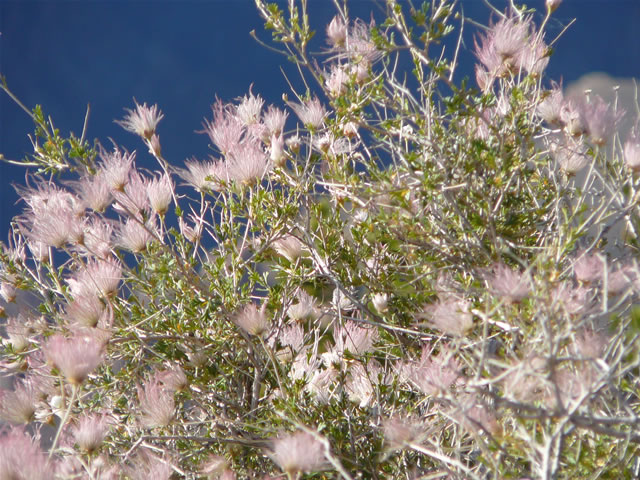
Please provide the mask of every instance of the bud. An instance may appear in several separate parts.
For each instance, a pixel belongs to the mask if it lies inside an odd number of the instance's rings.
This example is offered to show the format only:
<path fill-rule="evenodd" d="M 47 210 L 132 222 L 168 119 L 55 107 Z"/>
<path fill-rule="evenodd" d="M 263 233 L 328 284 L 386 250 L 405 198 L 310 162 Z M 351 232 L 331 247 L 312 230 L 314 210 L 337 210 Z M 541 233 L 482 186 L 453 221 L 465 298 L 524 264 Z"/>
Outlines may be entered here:
<path fill-rule="evenodd" d="M 388 300 L 389 296 L 385 293 L 375 293 L 372 298 L 372 302 L 375 308 L 378 312 L 382 313 L 386 311 L 388 307 Z"/>
<path fill-rule="evenodd" d="M 333 46 L 339 46 L 344 44 L 346 39 L 347 33 L 347 27 L 343 20 L 339 16 L 335 16 L 330 23 L 327 28 L 327 32 L 328 42 Z"/>
<path fill-rule="evenodd" d="M 549 13 L 553 12 L 559 7 L 562 2 L 562 0 L 546 0 L 546 7 Z"/>

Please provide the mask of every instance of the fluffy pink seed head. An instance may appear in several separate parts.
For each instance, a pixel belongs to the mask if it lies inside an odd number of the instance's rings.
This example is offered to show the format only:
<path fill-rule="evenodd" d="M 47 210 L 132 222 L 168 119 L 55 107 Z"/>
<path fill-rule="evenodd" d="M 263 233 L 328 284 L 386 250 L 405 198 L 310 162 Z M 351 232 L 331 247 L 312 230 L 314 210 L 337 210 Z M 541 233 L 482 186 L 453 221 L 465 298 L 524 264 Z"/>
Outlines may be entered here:
<path fill-rule="evenodd" d="M 86 414 L 79 418 L 73 430 L 73 433 L 76 444 L 84 451 L 88 453 L 92 453 L 100 447 L 109 431 L 110 425 L 106 416 L 97 414 Z"/>
<path fill-rule="evenodd" d="M 273 461 L 286 473 L 293 476 L 305 472 L 314 472 L 323 470 L 327 468 L 328 464 L 324 451 L 325 449 L 323 443 L 312 434 L 302 431 L 295 433 L 284 435 L 274 440 L 272 444 L 273 451 L 269 454 Z"/>
<path fill-rule="evenodd" d="M 315 97 L 301 104 L 292 104 L 291 106 L 302 122 L 306 127 L 316 129 L 322 126 L 326 115 L 326 111 L 320 102 L 318 98 Z"/>
<path fill-rule="evenodd" d="M 49 362 L 55 366 L 66 379 L 73 385 L 80 385 L 88 376 L 102 361 L 102 343 L 91 336 L 77 334 L 69 338 L 56 334 L 49 339 L 43 348 L 45 355 Z"/>
<path fill-rule="evenodd" d="M 245 95 L 240 103 L 236 108 L 236 115 L 241 122 L 246 126 L 253 125 L 259 122 L 264 101 L 259 95 L 255 96 L 250 91 L 249 95 Z"/>
<path fill-rule="evenodd" d="M 122 277 L 122 266 L 115 260 L 89 260 L 84 267 L 74 277 L 67 280 L 67 281 L 75 298 L 87 295 L 106 297 L 114 295 L 117 291 Z"/>
<path fill-rule="evenodd" d="M 135 159 L 135 152 L 130 153 L 126 152 L 124 153 L 117 149 L 110 153 L 103 150 L 100 154 L 102 161 L 102 173 L 106 182 L 113 191 L 123 191 L 126 184 L 128 184 L 130 172 L 133 167 L 133 163 Z"/>
<path fill-rule="evenodd" d="M 266 315 L 266 303 L 259 309 L 254 303 L 250 303 L 243 308 L 234 318 L 234 323 L 250 335 L 261 336 L 267 332 L 270 327 L 270 323 Z"/>
<path fill-rule="evenodd" d="M 158 178 L 153 178 L 147 185 L 146 189 L 149 202 L 153 211 L 159 215 L 164 215 L 168 210 L 168 208 L 172 200 L 173 184 L 170 178 L 165 174 Z"/>
<path fill-rule="evenodd" d="M 115 121 L 126 130 L 148 140 L 152 137 L 156 130 L 157 125 L 164 115 L 158 110 L 158 106 L 156 105 L 149 107 L 146 104 L 140 105 L 136 102 L 135 110 L 125 109 L 128 113 L 122 121 Z"/>
<path fill-rule="evenodd" d="M 263 122 L 268 132 L 272 135 L 281 135 L 284 129 L 288 115 L 288 113 L 278 108 L 270 105 L 263 117 Z"/>
<path fill-rule="evenodd" d="M 623 151 L 625 164 L 633 171 L 636 172 L 640 171 L 640 134 L 635 128 L 629 135 L 624 145 L 624 149 Z"/>
<path fill-rule="evenodd" d="M 327 27 L 326 31 L 327 37 L 327 42 L 334 47 L 336 47 L 344 45 L 347 35 L 347 26 L 343 20 L 340 16 L 336 15 L 331 21 Z"/>
<path fill-rule="evenodd" d="M 152 427 L 165 426 L 170 424 L 174 417 L 175 403 L 173 395 L 173 391 L 162 385 L 156 377 L 155 377 L 146 382 L 144 388 L 138 386 L 138 396 L 142 413 L 141 420 L 142 424 L 148 427 Z"/>
<path fill-rule="evenodd" d="M 53 474 L 55 470 L 48 460 L 46 456 L 34 439 L 30 436 L 21 428 L 16 427 L 9 429 L 5 427 L 0 430 L 0 478 L 8 480 L 50 480 L 54 478 Z"/>

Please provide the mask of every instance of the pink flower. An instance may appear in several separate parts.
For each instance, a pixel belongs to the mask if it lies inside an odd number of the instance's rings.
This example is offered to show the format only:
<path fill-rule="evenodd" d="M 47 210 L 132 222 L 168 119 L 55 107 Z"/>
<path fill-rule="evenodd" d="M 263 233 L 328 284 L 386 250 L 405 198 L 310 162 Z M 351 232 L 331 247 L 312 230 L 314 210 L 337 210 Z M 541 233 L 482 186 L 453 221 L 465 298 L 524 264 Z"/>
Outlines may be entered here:
<path fill-rule="evenodd" d="M 302 256 L 304 246 L 298 238 L 292 235 L 286 235 L 279 238 L 272 243 L 273 247 L 276 252 L 291 262 L 295 262 L 298 258 Z"/>
<path fill-rule="evenodd" d="M 244 185 L 252 185 L 260 182 L 270 168 L 269 159 L 262 149 L 258 145 L 248 142 L 240 145 L 233 149 L 231 153 L 231 158 L 226 161 L 226 172 L 229 179 Z"/>
<path fill-rule="evenodd" d="M 312 434 L 302 431 L 281 436 L 272 442 L 272 451 L 268 454 L 274 462 L 286 473 L 293 479 L 300 473 L 307 472 L 315 472 L 325 470 L 329 465 L 324 454 L 325 448 L 323 443 Z"/>
<path fill-rule="evenodd" d="M 234 323 L 250 335 L 261 336 L 267 332 L 270 327 L 270 323 L 266 315 L 266 301 L 260 309 L 253 303 L 246 305 L 234 318 Z"/>
<path fill-rule="evenodd" d="M 291 104 L 291 107 L 298 116 L 301 122 L 308 128 L 315 129 L 319 128 L 323 125 L 326 114 L 326 111 L 318 99 L 315 97 L 312 99 L 308 100 L 301 104 Z"/>
<path fill-rule="evenodd" d="M 173 394 L 173 390 L 164 387 L 159 381 L 157 377 L 154 377 L 146 382 L 144 388 L 138 386 L 138 397 L 142 414 L 141 421 L 144 426 L 152 428 L 165 426 L 170 424 L 174 417 L 175 403 Z"/>
<path fill-rule="evenodd" d="M 341 356 L 345 351 L 349 351 L 353 355 L 362 355 L 372 350 L 374 342 L 378 340 L 379 336 L 376 328 L 361 326 L 353 321 L 349 320 L 344 323 L 344 326 L 339 326 L 334 329 L 335 351 Z"/>
<path fill-rule="evenodd" d="M 102 344 L 91 336 L 77 334 L 69 338 L 57 334 L 49 338 L 43 349 L 46 357 L 60 372 L 71 384 L 77 385 L 82 383 L 88 376 L 102 361 Z"/>
<path fill-rule="evenodd" d="M 105 260 L 111 254 L 113 228 L 111 224 L 96 218 L 92 218 L 85 226 L 82 245 L 78 245 L 78 250 L 87 255 L 92 255 Z"/>
<path fill-rule="evenodd" d="M 22 428 L 13 428 L 9 429 L 5 427 L 0 430 L 0 479 L 51 480 L 55 470 L 54 466 L 49 463 L 45 454 L 41 450 L 36 441 L 29 436 Z"/>
<path fill-rule="evenodd" d="M 461 365 L 446 347 L 442 347 L 440 351 L 437 355 L 433 355 L 433 349 L 426 346 L 423 349 L 421 357 L 418 361 L 411 361 L 404 364 L 401 368 L 400 372 L 405 381 L 415 386 L 423 393 L 427 395 L 436 395 L 441 392 L 449 390 L 459 379 L 461 375 Z"/>
<path fill-rule="evenodd" d="M 111 189 L 107 181 L 104 171 L 100 170 L 94 175 L 84 175 L 79 181 L 74 183 L 76 192 L 82 200 L 85 205 L 97 212 L 104 212 L 111 203 L 112 199 Z"/>
<path fill-rule="evenodd" d="M 624 159 L 625 163 L 632 171 L 636 172 L 640 171 L 640 135 L 637 129 L 634 128 L 629 135 L 624 145 Z"/>
<path fill-rule="evenodd" d="M 179 365 L 174 364 L 165 370 L 157 372 L 156 377 L 164 386 L 166 389 L 174 391 L 181 391 L 186 389 L 188 385 L 188 380 L 184 371 Z"/>
<path fill-rule="evenodd" d="M 601 256 L 597 253 L 590 253 L 582 252 L 574 263 L 573 266 L 574 274 L 577 281 L 588 284 L 602 279 L 604 272 L 605 264 Z"/>
<path fill-rule="evenodd" d="M 259 95 L 255 96 L 250 92 L 248 96 L 244 96 L 240 104 L 236 108 L 236 117 L 246 126 L 253 125 L 259 122 L 264 101 Z"/>
<path fill-rule="evenodd" d="M 349 79 L 347 72 L 339 65 L 333 65 L 330 72 L 327 76 L 325 82 L 328 90 L 333 97 L 338 97 L 346 92 L 346 85 Z"/>
<path fill-rule="evenodd" d="M 583 106 L 583 99 L 581 98 L 572 97 L 572 98 L 565 99 L 561 108 L 560 117 L 565 127 L 567 133 L 572 136 L 579 136 L 587 132 L 587 123 Z"/>
<path fill-rule="evenodd" d="M 419 418 L 394 416 L 383 421 L 383 430 L 385 442 L 390 450 L 395 450 L 400 449 L 407 445 L 421 442 L 425 436 L 428 428 Z"/>
<path fill-rule="evenodd" d="M 290 319 L 294 321 L 301 322 L 317 319 L 320 315 L 318 308 L 317 301 L 304 291 L 300 291 L 297 296 L 298 302 L 289 306 L 287 313 Z"/>
<path fill-rule="evenodd" d="M 340 16 L 336 15 L 331 21 L 327 27 L 326 31 L 328 43 L 334 47 L 336 47 L 344 45 L 347 35 L 347 27 L 344 21 Z"/>
<path fill-rule="evenodd" d="M 113 191 L 123 191 L 125 186 L 129 180 L 130 172 L 133 167 L 133 163 L 135 159 L 135 151 L 130 154 L 128 152 L 122 153 L 116 147 L 113 152 L 109 153 L 104 150 L 101 151 L 100 155 L 102 159 L 102 173 L 105 181 Z"/>
<path fill-rule="evenodd" d="M 460 336 L 464 335 L 473 329 L 473 316 L 469 311 L 470 303 L 463 299 L 457 299 L 452 297 L 445 300 L 440 300 L 432 305 L 428 305 L 425 309 L 425 314 L 429 319 L 428 325 L 448 335 Z"/>
<path fill-rule="evenodd" d="M 88 453 L 92 453 L 100 447 L 109 431 L 110 426 L 106 415 L 90 414 L 86 414 L 79 418 L 73 430 L 74 438 L 77 445 L 84 451 Z"/>
<path fill-rule="evenodd" d="M 213 174 L 215 170 L 213 162 L 200 162 L 196 160 L 187 160 L 185 163 L 186 169 L 179 170 L 178 174 L 189 184 L 201 192 L 209 190 L 217 190 L 217 189 L 213 181 Z"/>
<path fill-rule="evenodd" d="M 72 324 L 76 324 L 88 327 L 93 327 L 97 326 L 99 322 L 109 316 L 109 312 L 102 301 L 98 296 L 86 294 L 78 296 L 67 306 L 65 316 L 68 322 Z"/>
<path fill-rule="evenodd" d="M 574 175 L 588 165 L 592 160 L 588 155 L 588 148 L 580 141 L 563 135 L 563 138 L 551 144 L 550 151 L 561 169 L 569 175 Z"/>
<path fill-rule="evenodd" d="M 593 95 L 589 102 L 583 104 L 583 114 L 587 124 L 587 130 L 593 143 L 601 146 L 605 144 L 617 127 L 625 112 L 621 110 L 614 111 L 599 95 Z"/>
<path fill-rule="evenodd" d="M 149 210 L 149 201 L 147 193 L 147 186 L 145 180 L 137 171 L 132 169 L 130 172 L 129 178 L 125 186 L 121 189 L 113 192 L 116 203 L 114 207 L 117 211 L 123 212 L 128 215 L 141 219 L 145 217 L 145 213 Z"/>
<path fill-rule="evenodd" d="M 27 424 L 33 421 L 36 410 L 36 405 L 38 401 L 38 392 L 33 383 L 24 380 L 16 384 L 13 391 L 0 390 L 0 419 L 13 423 L 22 423 Z"/>
<path fill-rule="evenodd" d="M 288 113 L 284 111 L 273 106 L 269 106 L 263 118 L 263 122 L 269 134 L 272 135 L 280 136 L 284 129 Z"/>
<path fill-rule="evenodd" d="M 494 294 L 504 298 L 509 302 L 519 302 L 528 296 L 531 289 L 531 280 L 528 275 L 515 271 L 503 264 L 496 264 L 493 269 L 492 275 L 487 275 L 487 280 L 491 290 Z"/>
<path fill-rule="evenodd" d="M 163 118 L 163 114 L 158 111 L 158 106 L 147 107 L 146 102 L 142 106 L 135 102 L 136 106 L 135 111 L 130 109 L 125 109 L 128 113 L 122 121 L 115 121 L 126 130 L 142 137 L 149 140 L 155 132 L 158 123 Z"/>
<path fill-rule="evenodd" d="M 74 277 L 67 280 L 74 298 L 89 295 L 106 297 L 114 295 L 118 290 L 120 281 L 122 280 L 122 266 L 115 260 L 97 260 L 89 259 L 85 267 L 77 273 Z"/>
<path fill-rule="evenodd" d="M 557 85 L 555 85 L 550 91 L 546 92 L 547 96 L 541 101 L 537 108 L 537 112 L 540 117 L 549 124 L 555 126 L 560 126 L 562 123 L 561 115 L 564 98 L 561 88 Z"/>
<path fill-rule="evenodd" d="M 165 174 L 158 178 L 153 178 L 146 186 L 146 191 L 152 210 L 159 215 L 165 215 L 172 200 L 173 188 L 173 184 L 170 178 Z"/>
<path fill-rule="evenodd" d="M 142 224 L 138 219 L 132 218 L 128 218 L 124 224 L 120 224 L 118 245 L 134 253 L 140 253 L 146 250 L 147 246 L 156 239 L 156 234 L 157 226 L 154 218 L 149 219 L 146 223 Z"/>
<path fill-rule="evenodd" d="M 230 105 L 226 105 L 219 101 L 212 106 L 214 117 L 212 121 L 205 120 L 205 132 L 222 153 L 226 155 L 239 145 L 245 133 L 244 125 L 236 115 L 235 108 Z"/>

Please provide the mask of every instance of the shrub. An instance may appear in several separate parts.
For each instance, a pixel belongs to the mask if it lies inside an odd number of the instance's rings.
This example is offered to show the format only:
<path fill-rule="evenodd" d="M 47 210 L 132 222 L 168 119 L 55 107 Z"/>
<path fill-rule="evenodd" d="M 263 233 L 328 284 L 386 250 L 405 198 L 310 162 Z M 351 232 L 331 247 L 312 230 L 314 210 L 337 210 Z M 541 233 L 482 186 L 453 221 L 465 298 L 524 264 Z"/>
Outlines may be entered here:
<path fill-rule="evenodd" d="M 623 144 L 615 132 L 622 113 L 596 97 L 564 98 L 561 88 L 543 77 L 550 53 L 543 29 L 559 2 L 550 0 L 541 26 L 524 7 L 497 14 L 485 32 L 476 36 L 476 87 L 453 82 L 459 54 L 447 55 L 437 45 L 456 30 L 454 3 L 442 1 L 417 9 L 389 0 L 383 24 L 348 18 L 345 5 L 328 25 L 324 64 L 308 53 L 312 32 L 304 1 L 290 3 L 288 10 L 255 0 L 274 41 L 299 68 L 310 87 L 282 106 L 269 105 L 251 92 L 236 103 L 217 102 L 204 130 L 218 152 L 208 160 L 188 160 L 181 169 L 162 158 L 159 106 L 136 105 L 119 124 L 139 137 L 159 166 L 151 173 L 136 166 L 136 152 L 92 146 L 83 138 L 62 138 L 38 107 L 32 113 L 36 126 L 30 186 L 19 190 L 26 208 L 13 222 L 9 242 L 2 248 L 1 291 L 7 314 L 1 369 L 13 377 L 14 387 L 0 395 L 0 418 L 54 431 L 52 440 L 39 448 L 20 426 L 6 426 L 0 437 L 0 478 L 250 478 L 283 474 L 290 478 L 631 478 L 638 466 L 638 350 L 640 329 L 638 249 L 638 131 Z M 21 462 L 34 468 L 32 475 L 15 467 Z"/>

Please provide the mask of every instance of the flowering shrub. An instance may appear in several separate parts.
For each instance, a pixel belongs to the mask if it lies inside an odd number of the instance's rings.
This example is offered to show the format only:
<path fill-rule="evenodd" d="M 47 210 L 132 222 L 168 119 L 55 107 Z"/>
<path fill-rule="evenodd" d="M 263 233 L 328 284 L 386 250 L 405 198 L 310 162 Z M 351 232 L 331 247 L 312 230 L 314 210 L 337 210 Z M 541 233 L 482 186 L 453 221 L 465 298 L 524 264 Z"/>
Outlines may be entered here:
<path fill-rule="evenodd" d="M 36 125 L 29 186 L 19 190 L 25 209 L 13 222 L 9 242 L 1 249 L 1 290 L 5 315 L 1 367 L 14 386 L 0 393 L 0 478 L 36 479 L 308 478 L 630 478 L 638 473 L 639 416 L 638 383 L 640 323 L 638 262 L 640 129 L 621 140 L 615 131 L 623 113 L 596 96 L 565 98 L 560 87 L 543 77 L 550 53 L 543 30 L 559 0 L 547 0 L 545 18 L 538 26 L 525 8 L 495 13 L 488 27 L 475 38 L 476 87 L 453 83 L 459 52 L 440 51 L 437 45 L 459 25 L 453 3 L 442 1 L 416 9 L 389 0 L 382 25 L 349 18 L 342 6 L 326 29 L 327 47 L 323 64 L 308 53 L 312 32 L 304 1 L 290 2 L 287 10 L 255 0 L 275 43 L 297 64 L 310 87 L 282 106 L 269 105 L 251 92 L 235 103 L 217 102 L 203 129 L 217 152 L 208 160 L 190 159 L 180 168 L 162 157 L 159 107 L 136 104 L 119 123 L 141 139 L 158 166 L 152 173 L 137 167 L 138 154 L 118 146 L 93 148 L 84 137 L 62 138 L 38 107 L 31 113 Z M 398 70 L 409 59 L 412 72 Z"/>

